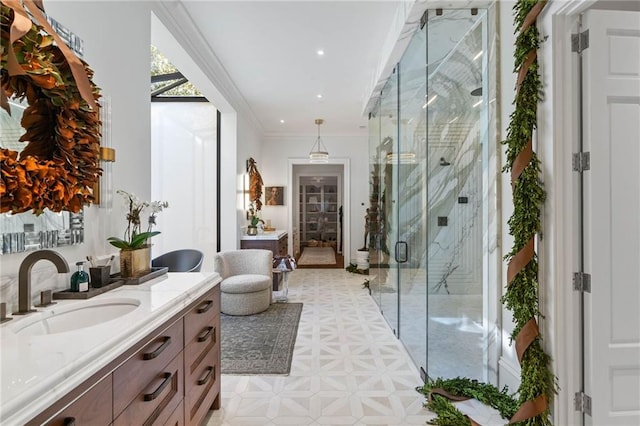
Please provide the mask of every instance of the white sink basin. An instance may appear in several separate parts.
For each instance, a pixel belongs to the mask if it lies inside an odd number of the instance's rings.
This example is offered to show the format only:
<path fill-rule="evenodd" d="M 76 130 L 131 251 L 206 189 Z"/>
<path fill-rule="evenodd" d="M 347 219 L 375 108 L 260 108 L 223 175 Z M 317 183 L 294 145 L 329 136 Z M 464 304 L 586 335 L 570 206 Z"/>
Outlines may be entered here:
<path fill-rule="evenodd" d="M 55 306 L 47 310 L 32 314 L 20 320 L 13 326 L 12 331 L 17 335 L 23 337 L 56 334 L 80 329 L 104 323 L 121 317 L 135 310 L 140 304 L 140 300 L 129 298 L 112 298 L 93 301 L 84 301 L 68 305 Z"/>

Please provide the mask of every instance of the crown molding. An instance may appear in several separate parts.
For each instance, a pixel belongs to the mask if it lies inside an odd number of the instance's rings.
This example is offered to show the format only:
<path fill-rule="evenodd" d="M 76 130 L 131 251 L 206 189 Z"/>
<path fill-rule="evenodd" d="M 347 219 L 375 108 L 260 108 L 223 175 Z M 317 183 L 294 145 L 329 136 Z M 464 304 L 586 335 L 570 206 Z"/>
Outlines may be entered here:
<path fill-rule="evenodd" d="M 313 141 L 318 137 L 317 133 L 295 133 L 273 132 L 268 132 L 263 134 L 263 140 L 268 141 L 276 139 L 281 141 L 286 140 L 291 141 L 305 139 L 303 140 Z M 355 138 L 359 138 L 368 137 L 368 129 L 364 129 L 360 132 L 336 133 L 322 133 L 321 136 L 322 139 Z"/>
<path fill-rule="evenodd" d="M 200 31 L 182 2 L 183 1 L 155 1 L 152 5 L 152 11 L 188 54 L 205 75 L 233 108 L 247 117 L 259 133 L 264 134 L 264 127 L 213 50 Z"/>

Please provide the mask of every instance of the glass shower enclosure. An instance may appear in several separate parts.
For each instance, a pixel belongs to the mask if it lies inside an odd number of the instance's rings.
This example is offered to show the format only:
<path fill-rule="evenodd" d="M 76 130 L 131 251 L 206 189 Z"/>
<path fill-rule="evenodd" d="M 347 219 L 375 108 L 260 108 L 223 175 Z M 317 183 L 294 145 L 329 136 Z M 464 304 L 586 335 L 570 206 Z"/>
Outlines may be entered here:
<path fill-rule="evenodd" d="M 426 25 L 416 31 L 404 53 L 382 90 L 369 119 L 370 171 L 370 199 L 369 214 L 370 290 L 383 315 L 426 378 L 463 376 L 485 380 L 487 367 L 486 272 L 487 221 L 488 111 L 490 107 L 487 72 L 487 11 L 467 10 L 430 10 L 426 12 Z"/>

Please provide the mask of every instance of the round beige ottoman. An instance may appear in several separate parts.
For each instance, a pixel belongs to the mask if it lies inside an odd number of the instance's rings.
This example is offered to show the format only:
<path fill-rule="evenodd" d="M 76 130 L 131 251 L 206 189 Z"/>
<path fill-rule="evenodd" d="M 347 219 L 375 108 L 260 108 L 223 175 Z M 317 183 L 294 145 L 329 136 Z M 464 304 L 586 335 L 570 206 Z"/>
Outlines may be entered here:
<path fill-rule="evenodd" d="M 221 297 L 221 312 L 228 315 L 249 315 L 262 312 L 269 308 L 271 302 L 272 278 L 266 275 L 248 274 L 229 276 L 220 283 Z"/>

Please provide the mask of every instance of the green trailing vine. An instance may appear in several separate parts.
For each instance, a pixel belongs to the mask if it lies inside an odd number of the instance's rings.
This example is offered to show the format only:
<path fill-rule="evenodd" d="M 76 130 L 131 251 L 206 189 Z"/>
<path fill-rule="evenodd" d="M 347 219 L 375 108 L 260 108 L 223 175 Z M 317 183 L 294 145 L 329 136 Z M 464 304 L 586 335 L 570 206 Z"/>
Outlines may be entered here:
<path fill-rule="evenodd" d="M 537 106 L 542 97 L 542 85 L 538 71 L 538 63 L 535 55 L 540 46 L 541 39 L 534 19 L 525 29 L 525 25 L 535 7 L 540 11 L 545 3 L 537 0 L 519 0 L 514 7 L 516 26 L 519 30 L 514 55 L 519 84 L 514 102 L 515 106 L 507 131 L 506 145 L 507 163 L 503 171 L 511 171 L 514 211 L 508 222 L 510 233 L 514 237 L 513 249 L 504 257 L 511 263 L 517 263 L 516 258 L 540 230 L 541 209 L 545 199 L 545 191 L 539 178 L 540 162 L 535 152 L 531 149 L 533 134 L 537 124 Z M 518 391 L 518 402 L 521 408 L 531 401 L 544 401 L 529 409 L 526 418 L 515 424 L 534 425 L 550 425 L 548 404 L 553 398 L 556 391 L 555 377 L 550 368 L 551 358 L 543 349 L 542 340 L 535 325 L 536 334 L 523 349 L 518 347 L 518 340 L 523 329 L 540 315 L 539 306 L 538 259 L 532 250 L 530 258 L 519 270 L 513 272 L 513 277 L 508 277 L 508 287 L 502 301 L 506 308 L 512 311 L 515 325 L 511 337 L 521 358 L 521 382 Z"/>
<path fill-rule="evenodd" d="M 539 160 L 533 148 L 533 138 L 537 123 L 537 106 L 542 97 L 542 85 L 538 71 L 537 54 L 541 41 L 535 22 L 538 15 L 545 5 L 547 0 L 519 0 L 514 7 L 514 22 L 518 32 L 514 51 L 515 71 L 518 75 L 514 111 L 511 115 L 505 141 L 507 161 L 503 171 L 511 173 L 514 212 L 508 221 L 509 231 L 514 240 L 513 247 L 505 257 L 509 264 L 507 274 L 507 289 L 501 301 L 513 313 L 514 329 L 511 335 L 521 366 L 521 380 L 516 401 L 506 394 L 506 389 L 499 391 L 494 387 L 468 379 L 435 380 L 420 390 L 430 396 L 427 406 L 439 416 L 432 424 L 451 426 L 472 425 L 471 421 L 444 397 L 431 394 L 435 386 L 444 389 L 453 396 L 472 397 L 497 409 L 503 417 L 511 419 L 509 424 L 532 426 L 550 426 L 549 405 L 556 392 L 556 379 L 550 368 L 551 358 L 544 350 L 536 319 L 541 315 L 539 305 L 538 261 L 535 251 L 535 236 L 539 233 L 541 225 L 541 209 L 545 199 L 545 192 L 539 177 L 541 169 Z"/>
<path fill-rule="evenodd" d="M 429 422 L 429 424 L 444 426 L 457 426 L 472 425 L 471 421 L 452 404 L 447 398 L 446 398 L 431 391 L 443 390 L 458 397 L 473 398 L 498 410 L 503 418 L 511 418 L 518 408 L 518 403 L 516 399 L 508 393 L 508 389 L 506 386 L 501 390 L 490 384 L 483 383 L 471 379 L 458 377 L 453 379 L 438 379 L 428 382 L 422 387 L 417 388 L 418 391 L 427 395 L 429 399 L 426 404 L 429 409 L 439 416 L 437 418 Z"/>

